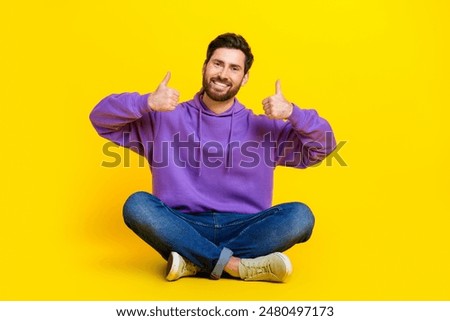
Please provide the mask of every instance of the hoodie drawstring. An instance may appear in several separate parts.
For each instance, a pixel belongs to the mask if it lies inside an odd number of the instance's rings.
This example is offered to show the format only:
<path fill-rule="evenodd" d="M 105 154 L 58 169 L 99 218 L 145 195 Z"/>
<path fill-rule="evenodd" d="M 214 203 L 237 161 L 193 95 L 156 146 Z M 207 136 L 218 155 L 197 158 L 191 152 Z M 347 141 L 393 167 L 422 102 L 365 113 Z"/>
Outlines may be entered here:
<path fill-rule="evenodd" d="M 230 122 L 230 127 L 227 144 L 226 149 L 227 147 L 226 164 L 227 172 L 229 172 L 231 168 L 232 164 L 230 164 L 232 160 L 232 149 L 230 145 L 231 145 L 233 129 L 233 121 L 235 112 L 234 108 L 233 110 Z"/>
<path fill-rule="evenodd" d="M 202 141 L 202 117 L 203 111 L 202 113 L 202 108 L 199 108 L 198 130 L 199 144 L 199 158 L 198 156 L 199 162 L 199 167 L 198 176 L 201 176 L 202 166 L 203 160 Z"/>

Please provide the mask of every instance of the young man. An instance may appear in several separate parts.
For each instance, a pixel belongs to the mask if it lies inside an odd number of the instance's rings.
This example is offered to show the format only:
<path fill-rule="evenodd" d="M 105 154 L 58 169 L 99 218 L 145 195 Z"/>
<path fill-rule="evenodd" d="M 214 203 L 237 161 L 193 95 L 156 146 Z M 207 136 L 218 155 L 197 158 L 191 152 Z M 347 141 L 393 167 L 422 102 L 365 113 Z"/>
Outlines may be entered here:
<path fill-rule="evenodd" d="M 170 281 L 204 272 L 217 280 L 225 272 L 234 277 L 246 280 L 284 282 L 293 270 L 289 259 L 283 252 L 298 243 L 307 241 L 311 235 L 315 218 L 306 204 L 295 202 L 272 206 L 273 172 L 277 165 L 305 168 L 323 160 L 336 146 L 330 125 L 313 110 L 302 109 L 286 100 L 277 81 L 275 94 L 263 100 L 264 115 L 256 116 L 235 98 L 241 86 L 247 82 L 253 59 L 250 47 L 242 36 L 228 33 L 219 36 L 209 44 L 203 68 L 203 88 L 191 101 L 178 103 L 179 93 L 168 85 L 170 77 L 169 72 L 153 93 L 144 95 L 129 93 L 108 96 L 95 107 L 89 118 L 100 135 L 122 146 L 135 149 L 149 161 L 153 180 L 153 193 L 137 192 L 129 197 L 123 208 L 124 219 L 128 227 L 163 256 L 168 262 L 166 279 Z"/>

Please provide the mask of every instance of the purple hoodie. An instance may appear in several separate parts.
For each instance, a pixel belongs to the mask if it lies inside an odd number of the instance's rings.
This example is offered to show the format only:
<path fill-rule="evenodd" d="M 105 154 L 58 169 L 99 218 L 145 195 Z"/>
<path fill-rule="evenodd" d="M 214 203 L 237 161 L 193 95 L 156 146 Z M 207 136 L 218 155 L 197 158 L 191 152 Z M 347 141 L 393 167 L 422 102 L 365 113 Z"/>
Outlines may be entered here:
<path fill-rule="evenodd" d="M 233 106 L 227 111 L 218 115 L 210 111 L 202 101 L 200 92 L 192 100 L 179 104 L 175 110 L 170 112 L 158 112 L 150 110 L 147 103 L 148 95 L 141 95 L 137 93 L 125 93 L 106 97 L 91 111 L 90 118 L 99 135 L 122 146 L 131 148 L 147 158 L 152 172 L 153 184 L 153 194 L 169 206 L 180 211 L 192 213 L 209 211 L 247 213 L 254 213 L 270 208 L 272 201 L 274 168 L 278 165 L 304 168 L 322 161 L 335 148 L 335 140 L 330 125 L 313 110 L 301 109 L 294 105 L 294 111 L 287 121 L 270 119 L 262 115 L 255 115 L 251 110 L 246 108 L 235 99 Z"/>

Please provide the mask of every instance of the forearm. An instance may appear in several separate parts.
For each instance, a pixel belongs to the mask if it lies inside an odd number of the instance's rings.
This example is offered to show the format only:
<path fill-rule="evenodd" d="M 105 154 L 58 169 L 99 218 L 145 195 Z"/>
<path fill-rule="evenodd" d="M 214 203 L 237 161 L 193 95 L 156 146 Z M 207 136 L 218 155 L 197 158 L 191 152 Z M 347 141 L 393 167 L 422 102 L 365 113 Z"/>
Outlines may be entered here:
<path fill-rule="evenodd" d="M 148 95 L 141 95 L 137 93 L 124 93 L 122 94 L 113 94 L 103 99 L 95 106 L 90 115 L 90 119 L 94 127 L 101 136 L 113 132 L 120 131 L 129 124 L 141 118 L 146 114 L 150 112 L 147 102 L 148 98 Z"/>
<path fill-rule="evenodd" d="M 298 147 L 302 150 L 296 152 L 301 152 L 302 163 L 302 167 L 310 166 L 320 162 L 333 151 L 336 145 L 335 138 L 331 127 L 327 120 L 319 116 L 315 110 L 311 109 L 301 109 L 294 105 L 293 111 L 288 120 L 299 143 Z"/>

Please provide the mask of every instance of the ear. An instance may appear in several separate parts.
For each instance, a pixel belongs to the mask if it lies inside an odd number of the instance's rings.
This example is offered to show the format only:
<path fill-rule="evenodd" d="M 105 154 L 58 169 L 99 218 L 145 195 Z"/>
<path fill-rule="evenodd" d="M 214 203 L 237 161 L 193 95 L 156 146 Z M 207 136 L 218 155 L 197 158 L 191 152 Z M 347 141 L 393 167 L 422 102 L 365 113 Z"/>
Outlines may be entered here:
<path fill-rule="evenodd" d="M 248 81 L 249 77 L 249 72 L 247 72 L 244 76 L 242 81 L 241 86 L 245 85 Z"/>

